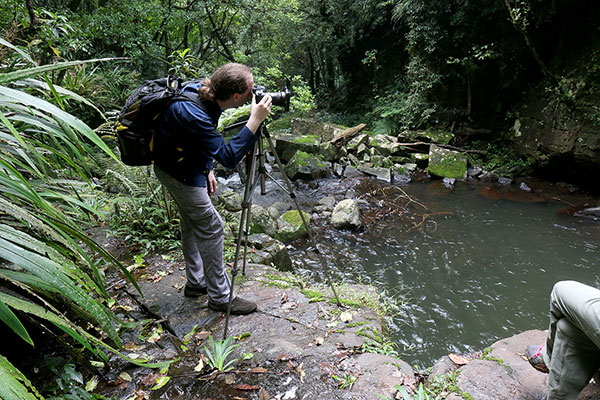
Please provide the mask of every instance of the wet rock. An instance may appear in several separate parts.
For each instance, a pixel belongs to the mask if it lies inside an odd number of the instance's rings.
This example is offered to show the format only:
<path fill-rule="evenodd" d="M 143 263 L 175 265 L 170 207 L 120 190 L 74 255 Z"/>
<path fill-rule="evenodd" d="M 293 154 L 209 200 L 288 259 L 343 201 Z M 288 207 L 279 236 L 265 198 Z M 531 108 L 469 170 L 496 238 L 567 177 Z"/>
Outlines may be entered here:
<path fill-rule="evenodd" d="M 470 177 L 476 177 L 480 175 L 483 171 L 480 167 L 472 167 L 474 168 L 469 168 L 467 171 L 467 175 Z"/>
<path fill-rule="evenodd" d="M 454 187 L 456 180 L 455 178 L 444 178 L 442 181 L 444 185 L 445 186 L 449 188 L 450 188 Z"/>
<path fill-rule="evenodd" d="M 356 151 L 361 144 L 365 144 L 364 145 L 368 144 L 368 136 L 365 134 L 361 134 L 351 139 L 346 146 L 347 150 L 350 151 Z"/>
<path fill-rule="evenodd" d="M 497 180 L 498 179 L 497 175 L 493 172 L 484 170 L 479 176 L 479 179 L 484 182 L 492 182 Z"/>
<path fill-rule="evenodd" d="M 362 373 L 353 386 L 352 391 L 361 392 L 367 392 L 372 394 L 375 399 L 377 394 L 389 398 L 394 398 L 397 391 L 396 385 L 400 385 L 415 381 L 413 369 L 409 364 L 401 360 L 392 357 L 379 354 L 366 353 L 358 356 L 357 361 Z"/>
<path fill-rule="evenodd" d="M 391 182 L 392 178 L 391 168 L 374 167 L 370 166 L 367 162 L 358 166 L 358 170 L 368 175 L 376 177 L 376 178 L 387 182 Z"/>
<path fill-rule="evenodd" d="M 293 271 L 293 266 L 292 261 L 285 245 L 279 241 L 275 241 L 275 242 L 268 246 L 264 251 L 270 255 L 271 259 L 269 264 L 275 267 L 280 271 L 285 271 L 289 272 Z"/>
<path fill-rule="evenodd" d="M 499 179 L 498 177 L 498 183 L 501 185 L 508 186 L 512 184 L 512 179 L 504 177 L 500 177 Z"/>
<path fill-rule="evenodd" d="M 534 330 L 536 331 L 527 331 L 509 338 L 498 341 L 492 345 L 484 360 L 475 360 L 462 367 L 457 380 L 457 385 L 461 391 L 469 393 L 474 399 L 493 400 L 536 399 L 544 399 L 546 379 L 547 375 L 533 369 L 521 356 L 528 344 L 543 343 L 546 337 L 545 331 Z"/>
<path fill-rule="evenodd" d="M 327 161 L 334 162 L 347 155 L 347 151 L 345 147 L 340 147 L 335 145 L 330 142 L 323 142 L 319 147 L 319 153 L 323 158 L 323 159 Z"/>
<path fill-rule="evenodd" d="M 316 156 L 309 155 L 308 153 L 301 151 L 297 151 L 289 162 L 285 168 L 285 172 L 288 177 L 293 180 L 302 179 L 307 180 L 311 180 L 319 178 L 324 178 L 330 176 L 331 173 L 327 165 L 323 160 Z"/>
<path fill-rule="evenodd" d="M 525 182 L 521 182 L 519 186 L 520 189 L 527 192 L 531 192 L 532 190 Z"/>
<path fill-rule="evenodd" d="M 359 206 L 356 200 L 352 199 L 345 199 L 338 203 L 334 209 L 331 218 L 331 222 L 334 227 L 338 229 L 345 229 L 356 230 L 362 228 L 362 219 L 361 221 Z"/>
<path fill-rule="evenodd" d="M 412 179 L 409 173 L 405 172 L 399 173 L 396 171 L 394 171 L 393 179 L 393 183 L 400 185 L 411 183 Z"/>
<path fill-rule="evenodd" d="M 379 154 L 383 156 L 389 156 L 394 154 L 398 152 L 402 149 L 398 142 L 397 138 L 392 136 L 380 134 L 381 135 L 376 135 L 369 140 L 369 146 L 373 149 Z"/>
<path fill-rule="evenodd" d="M 250 225 L 248 230 L 250 234 L 263 233 L 273 237 L 275 233 L 275 225 L 269 213 L 261 206 L 252 203 L 250 210 Z M 237 236 L 239 232 L 239 223 L 242 212 L 240 211 L 234 214 L 231 221 L 226 222 L 225 227 L 225 233 L 229 236 Z"/>
<path fill-rule="evenodd" d="M 415 153 L 411 155 L 411 161 L 413 161 L 420 168 L 427 168 L 429 161 L 429 154 L 419 153 Z"/>
<path fill-rule="evenodd" d="M 457 365 L 447 356 L 443 356 L 435 362 L 433 366 L 430 374 L 427 380 L 428 383 L 435 381 L 437 377 L 453 372 L 457 369 Z"/>
<path fill-rule="evenodd" d="M 298 210 L 290 210 L 283 214 L 276 222 L 277 232 L 276 230 L 275 237 L 285 243 L 289 243 L 308 234 L 307 230 L 303 223 L 302 218 Z M 307 223 L 310 224 L 310 217 L 306 212 L 302 211 Z"/>
<path fill-rule="evenodd" d="M 596 207 L 594 207 L 586 208 L 582 210 L 575 213 L 574 215 L 577 216 L 589 217 L 596 218 L 600 218 L 600 206 Z"/>
<path fill-rule="evenodd" d="M 467 159 L 466 154 L 432 145 L 430 146 L 428 172 L 437 176 L 442 177 L 462 179 L 466 178 L 467 164 Z"/>
<path fill-rule="evenodd" d="M 333 210 L 334 207 L 336 203 L 335 197 L 331 196 L 327 196 L 319 200 L 317 204 L 313 207 L 313 211 L 319 213 L 320 213 Z"/>
<path fill-rule="evenodd" d="M 248 245 L 256 249 L 261 250 L 266 248 L 277 241 L 276 239 L 268 235 L 263 233 L 253 234 L 248 236 Z"/>
<path fill-rule="evenodd" d="M 219 202 L 223 204 L 224 208 L 229 211 L 236 212 L 242 210 L 242 195 L 231 190 L 224 190 L 219 196 Z"/>

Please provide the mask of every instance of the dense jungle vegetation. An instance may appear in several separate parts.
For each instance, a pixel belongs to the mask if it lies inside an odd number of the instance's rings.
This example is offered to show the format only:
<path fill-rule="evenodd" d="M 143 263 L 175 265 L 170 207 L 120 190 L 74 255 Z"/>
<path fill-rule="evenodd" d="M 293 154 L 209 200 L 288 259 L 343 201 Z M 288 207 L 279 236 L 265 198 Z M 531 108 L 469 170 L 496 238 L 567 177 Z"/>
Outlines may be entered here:
<path fill-rule="evenodd" d="M 130 280 L 129 271 L 86 235 L 85 229 L 104 223 L 116 232 L 126 223 L 128 235 L 146 251 L 175 248 L 174 224 L 162 202 L 159 187 L 118 165 L 109 139 L 101 137 L 131 91 L 145 79 L 171 74 L 193 79 L 208 76 L 215 67 L 232 60 L 252 66 L 257 82 L 274 91 L 289 83 L 294 94 L 291 112 L 349 125 L 365 121 L 374 132 L 396 135 L 407 129 L 435 129 L 453 132 L 458 144 L 486 150 L 492 156 L 528 172 L 546 158 L 532 154 L 516 155 L 506 139 L 518 116 L 529 104 L 542 102 L 553 109 L 567 110 L 572 119 L 600 126 L 598 91 L 600 87 L 600 8 L 593 0 L 450 0 L 254 0 L 118 0 L 5 0 L 0 7 L 0 252 L 0 317 L 6 333 L 0 356 L 0 398 L 37 399 L 45 397 L 94 398 L 79 385 L 82 376 L 70 365 L 53 366 L 58 378 L 40 388 L 15 367 L 27 346 L 41 347 L 50 337 L 70 352 L 74 360 L 92 368 L 120 349 L 119 328 L 124 326 L 111 309 L 113 303 L 105 288 L 105 271 L 119 267 Z M 104 192 L 117 182 L 128 191 L 110 199 Z M 152 196 L 135 196 L 149 190 Z"/>

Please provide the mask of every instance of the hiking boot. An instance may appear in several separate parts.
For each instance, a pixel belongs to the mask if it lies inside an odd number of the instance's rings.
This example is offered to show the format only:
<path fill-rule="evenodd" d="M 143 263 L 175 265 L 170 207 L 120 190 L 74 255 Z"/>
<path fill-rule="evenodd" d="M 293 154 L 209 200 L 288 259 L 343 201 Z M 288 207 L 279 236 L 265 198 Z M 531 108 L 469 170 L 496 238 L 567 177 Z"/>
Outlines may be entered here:
<path fill-rule="evenodd" d="M 537 370 L 544 373 L 549 373 L 548 368 L 545 363 L 542 355 L 542 351 L 544 351 L 545 345 L 538 346 L 536 345 L 529 345 L 526 350 L 526 356 L 530 364 Z"/>
<path fill-rule="evenodd" d="M 197 297 L 208 294 L 207 293 L 207 289 L 206 287 L 202 287 L 198 288 L 189 287 L 186 285 L 184 289 L 184 296 L 187 297 Z"/>
<path fill-rule="evenodd" d="M 254 303 L 237 297 L 236 296 L 231 303 L 230 315 L 244 315 L 252 313 L 257 310 L 257 305 Z M 227 312 L 228 303 L 215 303 L 208 300 L 208 306 L 210 310 L 222 312 Z"/>

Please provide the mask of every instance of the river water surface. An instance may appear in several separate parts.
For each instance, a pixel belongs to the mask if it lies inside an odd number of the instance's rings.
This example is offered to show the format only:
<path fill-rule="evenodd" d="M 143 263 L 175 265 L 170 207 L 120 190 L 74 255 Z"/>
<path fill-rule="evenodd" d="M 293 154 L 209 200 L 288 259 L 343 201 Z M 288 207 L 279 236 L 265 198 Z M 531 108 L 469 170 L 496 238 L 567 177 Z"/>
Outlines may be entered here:
<path fill-rule="evenodd" d="M 402 312 L 390 319 L 391 340 L 405 350 L 401 357 L 405 361 L 425 367 L 430 366 L 440 357 L 449 353 L 464 354 L 485 349 L 498 340 L 526 330 L 547 328 L 549 295 L 554 283 L 560 280 L 571 279 L 600 287 L 600 222 L 590 219 L 574 217 L 564 207 L 596 200 L 572 193 L 555 185 L 527 192 L 514 185 L 509 189 L 492 185 L 459 183 L 452 189 L 445 188 L 440 181 L 429 183 L 413 183 L 400 187 L 408 195 L 422 204 L 409 207 L 415 214 L 399 215 L 392 209 L 371 219 L 368 228 L 360 234 L 326 228 L 328 223 L 315 221 L 315 233 L 335 278 L 351 283 L 365 283 L 372 284 L 405 302 Z M 314 199 L 335 193 L 340 196 L 365 198 L 364 193 L 387 187 L 374 181 L 350 181 L 326 184 L 310 195 Z M 295 244 L 291 258 L 302 261 L 298 269 L 317 278 L 321 267 L 306 250 L 307 243 Z M 398 193 L 397 187 L 387 185 L 388 191 L 385 197 L 370 197 L 366 218 L 372 213 L 374 205 L 384 210 L 387 204 L 376 199 L 388 200 Z"/>

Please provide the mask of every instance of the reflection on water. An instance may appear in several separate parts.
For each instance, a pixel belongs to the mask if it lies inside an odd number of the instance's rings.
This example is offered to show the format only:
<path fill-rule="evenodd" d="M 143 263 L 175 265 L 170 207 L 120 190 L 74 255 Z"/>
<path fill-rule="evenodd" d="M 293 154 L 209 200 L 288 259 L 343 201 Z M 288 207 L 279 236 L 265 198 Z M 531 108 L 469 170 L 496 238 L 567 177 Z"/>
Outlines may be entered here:
<path fill-rule="evenodd" d="M 411 218 L 396 216 L 392 213 L 372 224 L 367 231 L 359 234 L 317 228 L 317 235 L 338 278 L 348 281 L 374 284 L 390 293 L 408 297 L 409 304 L 405 314 L 393 318 L 391 337 L 402 346 L 415 346 L 401 357 L 408 362 L 428 367 L 441 356 L 450 353 L 467 353 L 484 349 L 497 340 L 530 329 L 546 329 L 550 290 L 555 282 L 564 279 L 573 279 L 592 285 L 600 286 L 600 222 L 564 215 L 560 211 L 568 200 L 563 196 L 542 196 L 521 191 L 506 192 L 490 186 L 475 188 L 462 183 L 450 191 L 437 182 L 430 184 L 411 184 L 402 188 L 407 194 L 423 203 L 428 210 L 413 208 L 421 214 Z M 311 258 L 299 248 L 293 254 L 295 259 Z M 307 270 L 316 275 L 320 266 L 314 262 Z M 423 213 L 432 214 L 416 229 L 409 229 L 422 221 Z"/>

